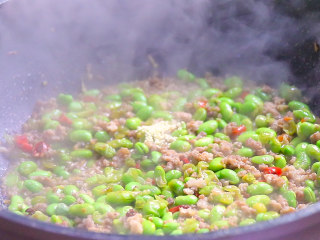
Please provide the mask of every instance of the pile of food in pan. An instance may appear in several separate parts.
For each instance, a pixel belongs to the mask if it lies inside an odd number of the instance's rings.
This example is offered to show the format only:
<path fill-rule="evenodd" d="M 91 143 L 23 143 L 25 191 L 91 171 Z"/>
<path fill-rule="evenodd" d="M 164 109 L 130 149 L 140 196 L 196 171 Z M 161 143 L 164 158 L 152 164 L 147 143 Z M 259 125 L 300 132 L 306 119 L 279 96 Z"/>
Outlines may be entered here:
<path fill-rule="evenodd" d="M 14 164 L 3 180 L 3 189 L 7 199 L 8 209 L 12 212 L 42 221 L 69 227 L 76 227 L 99 232 L 125 234 L 175 235 L 193 233 L 202 233 L 271 220 L 307 207 L 319 199 L 319 180 L 317 175 L 320 165 L 320 126 L 316 117 L 305 103 L 299 90 L 293 86 L 282 84 L 278 91 L 266 85 L 259 86 L 254 83 L 244 82 L 239 77 L 217 78 L 209 75 L 204 78 L 198 78 L 186 70 L 179 70 L 176 78 L 161 78 L 153 77 L 147 80 L 108 86 L 104 89 L 87 90 L 75 97 L 63 92 L 55 98 L 42 102 L 38 102 L 29 120 L 23 126 L 20 134 L 6 136 L 6 144 L 2 151 Z"/>

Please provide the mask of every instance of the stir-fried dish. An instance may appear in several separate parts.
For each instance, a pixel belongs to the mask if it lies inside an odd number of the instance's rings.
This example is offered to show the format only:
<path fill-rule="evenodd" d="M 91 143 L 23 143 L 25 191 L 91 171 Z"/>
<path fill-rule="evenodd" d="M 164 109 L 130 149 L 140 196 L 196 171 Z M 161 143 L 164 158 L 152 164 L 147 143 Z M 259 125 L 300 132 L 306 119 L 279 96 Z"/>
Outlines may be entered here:
<path fill-rule="evenodd" d="M 20 134 L 8 136 L 3 152 L 13 164 L 3 180 L 3 189 L 7 198 L 6 203 L 10 211 L 42 221 L 69 227 L 76 227 L 98 232 L 128 234 L 174 235 L 192 233 L 203 233 L 270 220 L 306 207 L 318 200 L 320 165 L 320 126 L 317 119 L 303 99 L 298 88 L 284 84 L 277 90 L 265 85 L 258 86 L 253 83 L 243 81 L 238 76 L 224 79 L 214 77 L 198 78 L 186 70 L 179 70 L 176 78 L 152 78 L 140 81 L 84 91 L 76 97 L 63 92 L 55 98 L 37 104 L 30 118 L 24 125 Z"/>

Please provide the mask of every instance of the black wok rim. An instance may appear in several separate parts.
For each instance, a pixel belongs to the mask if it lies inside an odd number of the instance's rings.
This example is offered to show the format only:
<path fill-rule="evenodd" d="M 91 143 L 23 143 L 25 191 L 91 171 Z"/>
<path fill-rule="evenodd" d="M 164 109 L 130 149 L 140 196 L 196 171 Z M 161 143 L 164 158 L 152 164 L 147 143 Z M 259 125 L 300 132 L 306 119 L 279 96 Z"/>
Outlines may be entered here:
<path fill-rule="evenodd" d="M 73 228 L 68 228 L 53 224 L 47 223 L 17 215 L 6 210 L 0 211 L 0 220 L 4 220 L 10 224 L 17 224 L 21 226 L 26 227 L 32 232 L 32 230 L 36 231 L 40 230 L 45 233 L 57 234 L 63 236 L 74 237 L 78 239 L 93 239 L 98 240 L 107 239 L 131 239 L 135 240 L 142 239 L 140 240 L 150 239 L 150 237 L 159 239 L 172 238 L 181 240 L 196 239 L 210 240 L 231 237 L 239 237 L 252 234 L 263 233 L 264 237 L 280 237 L 280 235 L 286 235 L 301 231 L 302 229 L 306 229 L 317 224 L 317 220 L 320 215 L 320 201 L 307 208 L 291 214 L 285 215 L 271 221 L 258 223 L 248 226 L 238 227 L 201 234 L 189 234 L 173 236 L 171 235 L 160 236 L 146 235 L 127 235 L 111 234 L 92 232 L 81 229 Z M 288 231 L 276 231 L 284 228 L 287 227 Z"/>

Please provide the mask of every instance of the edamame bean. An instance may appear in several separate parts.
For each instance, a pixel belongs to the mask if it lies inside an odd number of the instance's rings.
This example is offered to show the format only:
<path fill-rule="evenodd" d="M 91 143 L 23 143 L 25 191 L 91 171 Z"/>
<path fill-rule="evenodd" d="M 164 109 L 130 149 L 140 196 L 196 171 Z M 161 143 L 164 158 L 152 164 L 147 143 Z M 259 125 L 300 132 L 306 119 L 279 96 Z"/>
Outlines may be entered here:
<path fill-rule="evenodd" d="M 226 167 L 224 163 L 223 163 L 220 161 L 224 158 L 220 157 L 216 157 L 218 158 L 214 158 L 209 164 L 209 169 L 215 172 L 219 171 L 220 170 L 225 168 Z"/>
<path fill-rule="evenodd" d="M 135 130 L 141 125 L 141 121 L 140 118 L 132 117 L 134 118 L 128 118 L 126 121 L 126 127 L 127 127 L 131 130 Z"/>
<path fill-rule="evenodd" d="M 257 222 L 264 221 L 268 221 L 279 217 L 280 216 L 279 213 L 278 213 L 274 211 L 268 211 L 270 212 L 261 213 L 257 214 L 256 219 Z"/>
<path fill-rule="evenodd" d="M 220 107 L 220 111 L 223 119 L 227 122 L 230 122 L 231 119 L 233 114 L 234 114 L 232 109 L 231 105 L 224 101 L 222 101 L 219 106 Z"/>
<path fill-rule="evenodd" d="M 111 137 L 109 135 L 106 131 L 97 131 L 94 136 L 95 139 L 99 142 L 105 142 L 109 140 L 110 140 Z"/>
<path fill-rule="evenodd" d="M 198 108 L 194 114 L 193 117 L 194 120 L 205 121 L 207 117 L 207 112 L 205 108 Z"/>
<path fill-rule="evenodd" d="M 181 140 L 177 140 L 175 141 L 170 144 L 170 148 L 180 152 L 186 152 L 190 150 L 191 148 L 191 144 L 189 142 Z"/>
<path fill-rule="evenodd" d="M 146 106 L 142 107 L 137 111 L 136 116 L 140 118 L 142 121 L 146 121 L 147 119 L 151 117 L 153 111 L 153 107 L 149 106 Z"/>
<path fill-rule="evenodd" d="M 239 183 L 240 181 L 240 180 L 236 172 L 230 169 L 222 169 L 220 172 L 220 177 L 218 177 L 229 181 L 231 183 L 229 184 L 234 184 L 234 185 Z"/>
<path fill-rule="evenodd" d="M 221 220 L 226 209 L 223 205 L 217 205 L 213 207 L 210 213 L 210 221 L 211 223 Z"/>
<path fill-rule="evenodd" d="M 216 130 L 218 126 L 218 125 L 217 121 L 213 120 L 210 120 L 205 122 L 200 125 L 197 132 L 200 133 L 200 132 L 204 132 L 208 135 L 213 134 Z"/>
<path fill-rule="evenodd" d="M 256 223 L 255 219 L 248 218 L 243 220 L 239 223 L 239 226 L 246 226 L 251 225 L 255 223 Z"/>
<path fill-rule="evenodd" d="M 246 200 L 247 206 L 248 204 L 251 208 L 254 204 L 258 203 L 262 203 L 267 206 L 270 202 L 270 198 L 266 195 L 255 195 L 250 197 Z"/>
<path fill-rule="evenodd" d="M 24 176 L 27 176 L 33 172 L 37 170 L 38 167 L 36 163 L 32 161 L 25 161 L 21 163 L 20 164 L 18 168 L 19 173 Z"/>
<path fill-rule="evenodd" d="M 274 159 L 274 157 L 270 155 L 262 155 L 260 156 L 256 156 L 251 158 L 251 162 L 255 163 L 256 164 L 269 164 L 273 163 Z"/>
<path fill-rule="evenodd" d="M 99 142 L 94 145 L 94 150 L 101 155 L 106 157 L 107 158 L 111 158 L 116 155 L 116 150 L 108 144 L 104 143 L 101 143 Z"/>
<path fill-rule="evenodd" d="M 73 142 L 90 142 L 92 138 L 92 135 L 90 131 L 86 130 L 81 130 L 81 129 L 79 130 L 75 130 L 71 132 L 70 136 L 70 140 Z"/>
<path fill-rule="evenodd" d="M 179 179 L 182 175 L 182 173 L 178 170 L 168 170 L 170 171 L 166 172 L 166 176 L 165 176 L 167 181 L 169 182 L 170 181 L 173 179 Z"/>
<path fill-rule="evenodd" d="M 133 192 L 127 191 L 119 191 L 115 192 L 110 192 L 106 194 L 106 201 L 111 204 L 120 205 L 124 205 L 132 203 L 135 199 L 135 195 Z"/>
<path fill-rule="evenodd" d="M 178 69 L 177 76 L 178 78 L 184 81 L 191 82 L 195 81 L 195 76 L 191 73 L 184 69 L 180 69 L 179 71 Z"/>
<path fill-rule="evenodd" d="M 305 151 L 306 153 L 309 157 L 318 161 L 320 161 L 320 148 L 317 146 L 313 144 L 309 144 L 306 148 Z"/>
<path fill-rule="evenodd" d="M 160 166 L 158 166 L 155 168 L 155 172 L 154 172 L 156 184 L 161 188 L 165 186 L 166 186 L 167 182 L 165 173 L 164 169 Z"/>
<path fill-rule="evenodd" d="M 34 193 L 37 193 L 42 191 L 43 189 L 43 185 L 39 182 L 35 180 L 31 180 L 29 179 L 24 181 L 24 187 L 30 191 Z"/>
<path fill-rule="evenodd" d="M 207 146 L 212 143 L 213 143 L 213 138 L 209 137 L 204 137 L 202 138 L 201 138 L 195 141 L 194 145 L 197 147 L 203 147 Z"/>
<path fill-rule="evenodd" d="M 273 187 L 267 183 L 263 182 L 257 182 L 259 183 L 254 183 L 248 186 L 247 191 L 250 195 L 267 195 L 272 193 L 273 191 Z"/>
<path fill-rule="evenodd" d="M 245 157 L 252 157 L 254 155 L 254 151 L 250 148 L 244 147 L 242 148 L 237 151 L 237 155 L 239 155 Z"/>
<path fill-rule="evenodd" d="M 155 224 L 152 222 L 148 220 L 144 219 L 142 220 L 143 234 L 148 235 L 150 235 L 154 234 L 154 233 L 156 229 Z"/>
<path fill-rule="evenodd" d="M 196 196 L 192 195 L 189 195 L 185 196 L 179 196 L 175 198 L 175 205 L 192 205 L 197 203 L 198 202 L 198 198 Z"/>
<path fill-rule="evenodd" d="M 312 203 L 316 202 L 316 197 L 314 191 L 309 187 L 305 187 L 303 192 L 304 194 L 304 198 L 306 202 L 310 202 Z"/>
<path fill-rule="evenodd" d="M 90 204 L 86 203 L 81 203 L 83 204 L 75 204 L 70 206 L 69 209 L 69 214 L 74 217 L 85 217 L 93 213 L 95 210 L 94 206 Z"/>
<path fill-rule="evenodd" d="M 147 145 L 141 142 L 136 142 L 138 143 L 135 143 L 134 147 L 136 151 L 140 154 L 147 154 L 149 151 L 149 149 Z"/>
<path fill-rule="evenodd" d="M 92 158 L 93 154 L 91 150 L 87 149 L 79 149 L 72 151 L 70 154 L 71 157 L 73 158 L 88 159 Z"/>

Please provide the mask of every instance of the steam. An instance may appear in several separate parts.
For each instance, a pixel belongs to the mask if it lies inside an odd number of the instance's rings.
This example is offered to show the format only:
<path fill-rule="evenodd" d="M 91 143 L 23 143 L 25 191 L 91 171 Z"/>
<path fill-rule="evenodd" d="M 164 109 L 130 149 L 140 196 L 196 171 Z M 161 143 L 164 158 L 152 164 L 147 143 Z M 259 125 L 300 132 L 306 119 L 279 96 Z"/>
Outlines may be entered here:
<path fill-rule="evenodd" d="M 152 72 L 152 68 L 147 56 L 151 54 L 160 65 L 159 71 L 165 74 L 173 74 L 178 68 L 185 67 L 202 75 L 208 70 L 221 75 L 230 74 L 238 74 L 254 80 L 285 80 L 291 77 L 289 67 L 283 62 L 274 60 L 272 52 L 277 50 L 280 46 L 286 44 L 285 36 L 294 34 L 299 27 L 299 23 L 274 11 L 272 1 L 257 1 L 253 0 L 239 1 L 235 0 L 215 1 L 202 0 L 192 1 L 160 1 L 140 0 L 136 1 L 120 0 L 96 1 L 35 1 L 10 2 L 1 16 L 0 31 L 7 33 L 1 37 L 5 51 L 16 51 L 21 62 L 20 68 L 31 72 L 40 71 L 50 79 L 52 74 L 55 79 L 75 77 L 74 72 L 80 72 L 84 70 L 86 65 L 90 63 L 95 71 L 105 78 L 116 80 L 129 80 L 133 78 L 144 77 Z"/>

